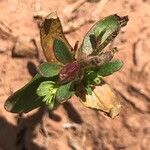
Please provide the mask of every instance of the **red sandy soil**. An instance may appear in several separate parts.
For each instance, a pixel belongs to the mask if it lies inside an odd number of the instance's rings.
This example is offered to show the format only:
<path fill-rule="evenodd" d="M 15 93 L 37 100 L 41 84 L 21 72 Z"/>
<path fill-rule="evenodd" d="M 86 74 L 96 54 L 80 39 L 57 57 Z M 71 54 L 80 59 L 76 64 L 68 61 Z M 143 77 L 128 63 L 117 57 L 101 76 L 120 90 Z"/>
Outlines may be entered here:
<path fill-rule="evenodd" d="M 89 2 L 79 5 L 83 0 L 32 0 L 28 1 L 18 0 L 0 0 L 0 75 L 0 150 L 88 150 L 149 150 L 150 148 L 150 91 L 150 15 L 150 1 L 146 0 L 109 0 L 111 1 L 103 0 L 93 3 Z M 115 57 L 123 60 L 125 64 L 122 70 L 112 76 L 106 78 L 106 80 L 115 90 L 123 106 L 123 109 L 120 115 L 114 119 L 107 117 L 104 113 L 92 110 L 85 107 L 75 98 L 65 103 L 53 112 L 47 112 L 43 107 L 24 115 L 20 120 L 17 115 L 6 112 L 3 107 L 5 101 L 7 97 L 28 82 L 36 72 L 36 67 L 43 58 L 39 40 L 39 32 L 37 16 L 43 17 L 53 11 L 56 11 L 61 19 L 68 39 L 73 46 L 77 39 L 81 41 L 84 35 L 92 25 L 94 21 L 111 14 L 128 15 L 129 19 L 128 24 L 120 33 L 114 44 L 118 47 L 119 51 Z"/>

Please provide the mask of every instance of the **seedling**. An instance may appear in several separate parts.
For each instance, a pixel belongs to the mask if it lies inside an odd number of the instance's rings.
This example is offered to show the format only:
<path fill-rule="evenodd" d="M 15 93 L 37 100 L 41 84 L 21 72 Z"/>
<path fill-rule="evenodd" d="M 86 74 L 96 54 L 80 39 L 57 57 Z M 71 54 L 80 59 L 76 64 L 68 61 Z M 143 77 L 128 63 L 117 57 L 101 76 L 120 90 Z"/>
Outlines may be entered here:
<path fill-rule="evenodd" d="M 127 24 L 128 20 L 128 16 L 121 17 L 117 15 L 111 15 L 97 22 L 89 31 L 85 36 L 81 45 L 78 49 L 77 42 L 74 48 L 70 45 L 66 38 L 65 38 L 60 20 L 56 13 L 51 13 L 46 17 L 41 26 L 40 32 L 41 42 L 42 48 L 47 61 L 40 65 L 38 69 L 38 73 L 36 75 L 29 83 L 9 97 L 8 98 L 5 103 L 5 109 L 10 112 L 15 113 L 26 113 L 34 109 L 43 105 L 47 105 L 48 109 L 53 110 L 59 106 L 62 103 L 69 100 L 75 94 L 83 104 L 88 107 L 94 109 L 100 110 L 106 112 L 109 116 L 113 118 L 118 115 L 121 109 L 121 106 L 115 94 L 108 84 L 107 85 L 103 79 L 103 77 L 110 75 L 122 68 L 123 64 L 121 60 L 112 60 L 114 53 L 118 50 L 115 48 L 106 51 L 105 48 L 118 34 L 121 28 Z"/>

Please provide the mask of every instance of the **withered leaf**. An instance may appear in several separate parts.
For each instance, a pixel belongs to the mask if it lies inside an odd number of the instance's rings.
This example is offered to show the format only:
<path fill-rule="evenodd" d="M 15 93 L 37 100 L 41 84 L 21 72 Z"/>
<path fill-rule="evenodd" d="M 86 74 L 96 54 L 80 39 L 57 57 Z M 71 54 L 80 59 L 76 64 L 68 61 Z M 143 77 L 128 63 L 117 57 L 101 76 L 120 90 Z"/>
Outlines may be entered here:
<path fill-rule="evenodd" d="M 55 12 L 51 13 L 45 18 L 45 19 L 41 25 L 40 31 L 40 35 L 42 48 L 44 52 L 44 54 L 48 62 L 55 62 L 57 61 L 54 54 L 53 49 L 53 44 L 55 39 L 59 39 L 64 42 L 70 51 L 72 50 L 72 47 L 71 46 L 64 35 L 61 23 L 59 18 Z"/>
<path fill-rule="evenodd" d="M 91 95 L 89 94 L 85 94 L 85 93 L 80 96 L 80 100 L 82 103 L 84 105 L 89 108 L 94 109 L 100 110 L 107 113 L 111 118 L 114 118 L 115 117 L 120 113 L 121 109 L 121 105 L 117 98 L 117 97 L 114 92 L 110 87 L 108 84 L 104 83 L 104 84 L 96 86 L 95 87 L 93 90 Z"/>

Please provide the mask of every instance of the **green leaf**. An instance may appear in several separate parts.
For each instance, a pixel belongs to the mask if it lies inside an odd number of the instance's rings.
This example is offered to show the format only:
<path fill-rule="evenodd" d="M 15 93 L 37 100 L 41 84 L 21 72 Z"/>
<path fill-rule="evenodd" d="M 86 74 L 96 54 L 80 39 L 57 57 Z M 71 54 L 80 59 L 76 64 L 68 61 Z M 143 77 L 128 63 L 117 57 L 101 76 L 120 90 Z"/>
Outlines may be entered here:
<path fill-rule="evenodd" d="M 42 99 L 44 98 L 38 96 L 36 92 L 37 88 L 40 84 L 42 82 L 48 79 L 46 78 L 41 77 L 38 73 L 29 83 L 19 90 L 15 92 L 12 96 L 8 97 L 8 99 L 6 101 L 4 106 L 7 111 L 14 113 L 26 113 L 36 108 L 41 106 L 42 105 L 43 105 Z"/>
<path fill-rule="evenodd" d="M 120 60 L 114 60 L 116 61 L 112 61 L 104 64 L 98 69 L 98 74 L 101 76 L 107 76 L 112 74 L 117 71 L 121 69 L 123 65 L 123 62 Z"/>
<path fill-rule="evenodd" d="M 55 56 L 58 61 L 64 64 L 66 64 L 74 61 L 73 55 L 72 54 L 69 50 L 65 43 L 61 40 L 60 39 L 56 39 L 55 38 L 53 47 Z"/>
<path fill-rule="evenodd" d="M 39 74 L 44 77 L 49 77 L 47 78 L 52 77 L 53 77 L 59 74 L 60 70 L 62 69 L 62 65 L 61 65 L 57 63 L 54 63 L 46 62 L 42 64 L 41 64 L 38 70 Z"/>
<path fill-rule="evenodd" d="M 59 87 L 56 93 L 56 100 L 60 103 L 61 103 L 68 100 L 74 93 L 72 82 L 68 82 L 70 83 L 63 85 Z"/>
<path fill-rule="evenodd" d="M 54 82 L 50 81 L 45 81 L 41 83 L 37 89 L 37 95 L 40 96 L 44 96 L 48 94 L 48 93 L 52 93 L 54 86 Z"/>
<path fill-rule="evenodd" d="M 43 22 L 40 27 L 40 33 L 41 45 L 45 56 L 48 62 L 55 62 L 58 60 L 55 57 L 53 49 L 54 40 L 57 39 L 61 39 L 65 44 L 69 50 L 70 52 L 73 49 L 69 43 L 64 35 L 61 23 L 59 17 L 58 18 L 57 13 L 53 12 L 51 13 L 47 16 L 45 18 Z"/>
<path fill-rule="evenodd" d="M 127 16 L 121 17 L 120 17 L 117 15 L 111 15 L 97 22 L 89 31 L 86 35 L 80 48 L 81 59 L 82 58 L 83 58 L 90 55 L 91 54 L 95 52 L 96 53 L 98 53 L 104 48 L 116 37 L 119 32 L 120 29 L 127 24 L 128 18 Z M 98 48 L 98 52 L 97 50 Z"/>

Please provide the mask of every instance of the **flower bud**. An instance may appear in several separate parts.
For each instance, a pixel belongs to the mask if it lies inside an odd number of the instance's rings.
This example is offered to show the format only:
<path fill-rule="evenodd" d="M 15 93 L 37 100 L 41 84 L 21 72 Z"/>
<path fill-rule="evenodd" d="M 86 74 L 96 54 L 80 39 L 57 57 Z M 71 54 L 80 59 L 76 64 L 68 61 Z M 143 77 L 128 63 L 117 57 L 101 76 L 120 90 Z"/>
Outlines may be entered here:
<path fill-rule="evenodd" d="M 78 75 L 80 70 L 80 64 L 79 63 L 75 61 L 75 62 L 67 64 L 67 65 L 63 67 L 59 74 L 59 82 L 62 83 L 66 83 L 70 81 L 75 79 Z"/>

